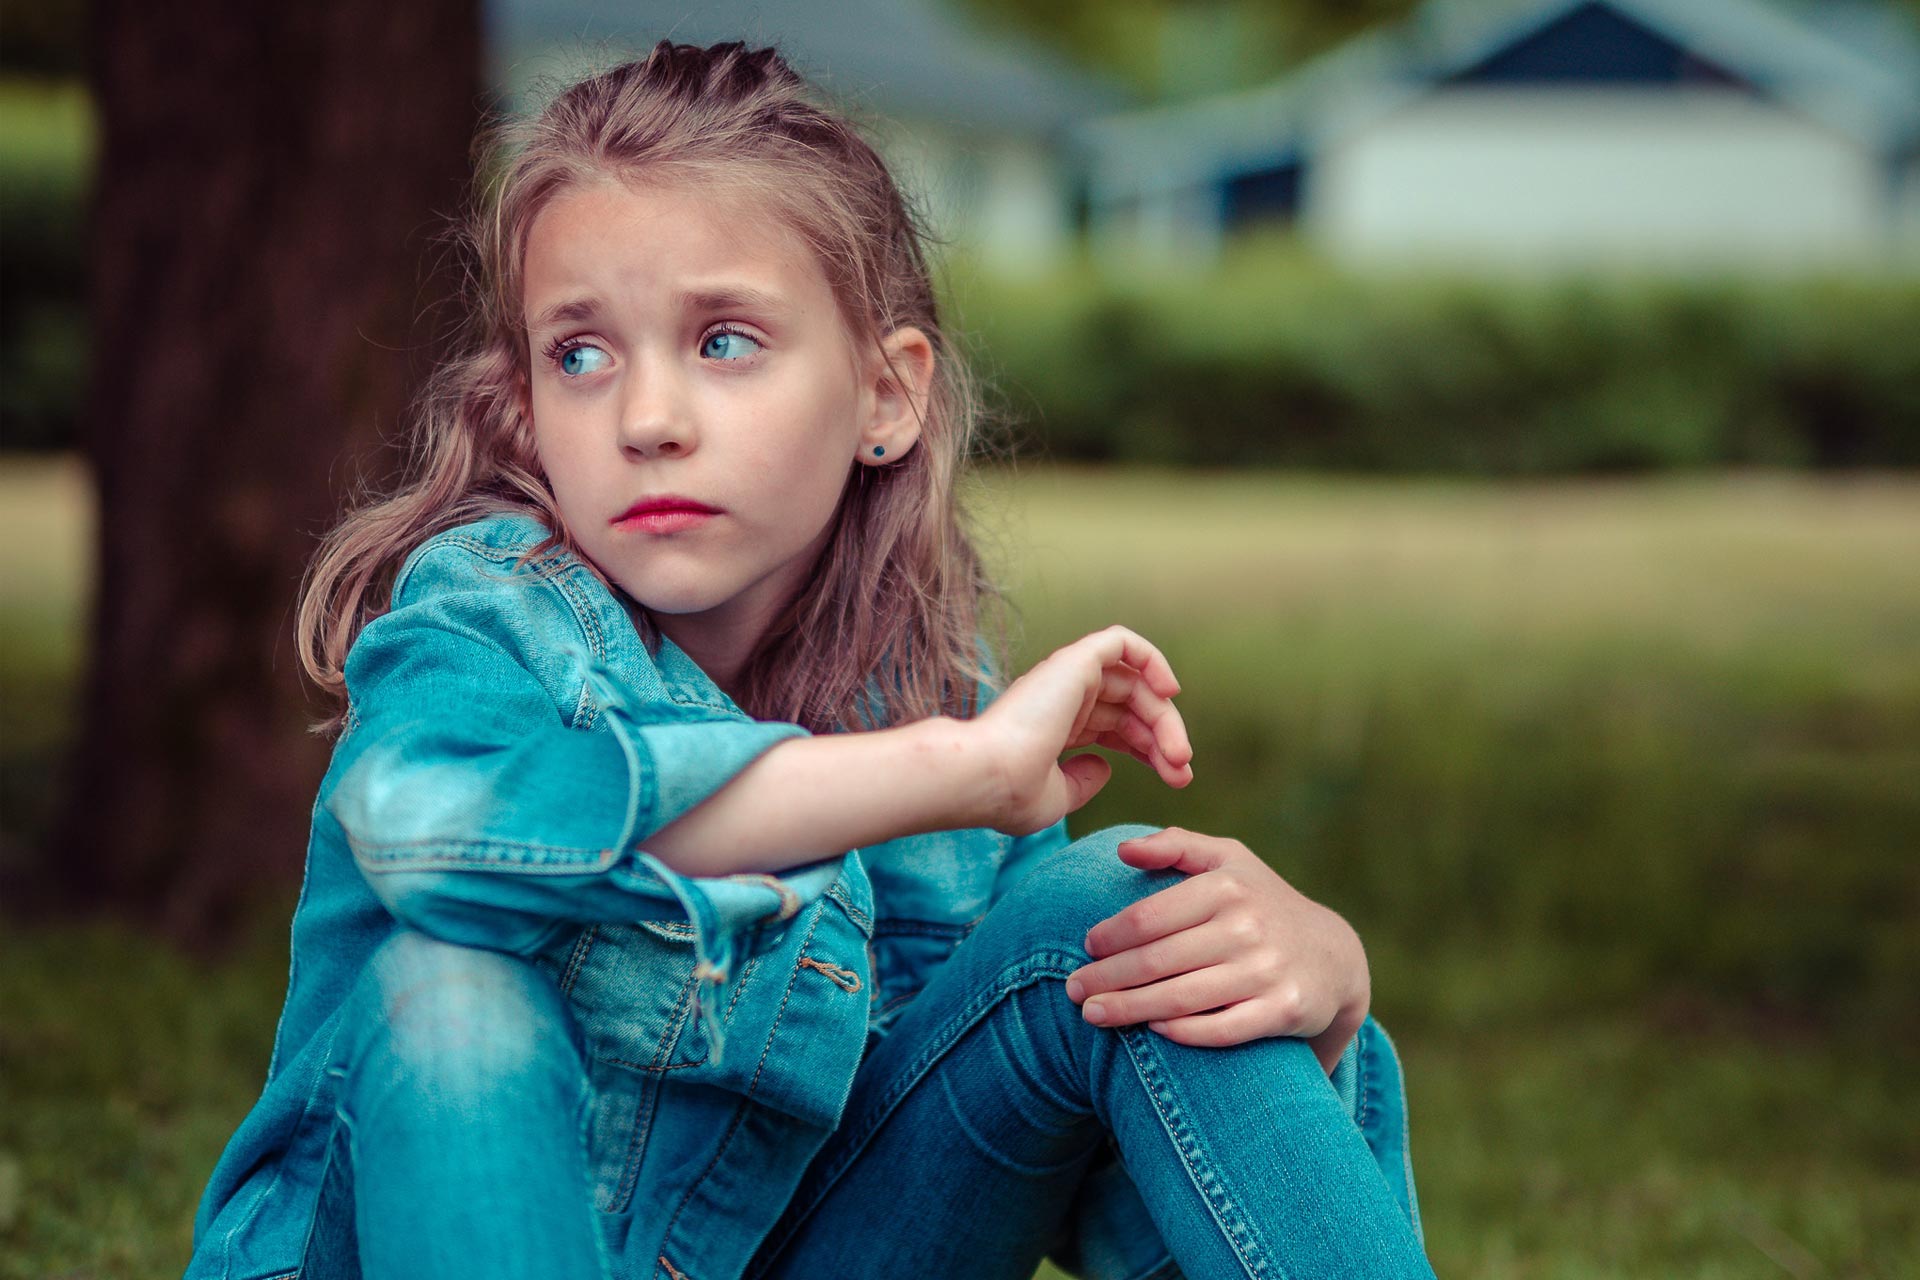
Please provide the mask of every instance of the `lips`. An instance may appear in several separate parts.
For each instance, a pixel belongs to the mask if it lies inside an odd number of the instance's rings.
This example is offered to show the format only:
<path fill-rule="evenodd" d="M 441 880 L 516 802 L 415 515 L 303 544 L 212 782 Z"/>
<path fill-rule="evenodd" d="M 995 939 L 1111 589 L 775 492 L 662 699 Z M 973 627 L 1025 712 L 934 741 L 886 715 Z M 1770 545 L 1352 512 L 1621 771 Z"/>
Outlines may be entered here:
<path fill-rule="evenodd" d="M 641 516 L 674 513 L 719 514 L 719 509 L 692 499 L 676 495 L 666 495 L 659 497 L 645 499 L 634 504 L 615 519 L 614 523 L 621 523 Z"/>
<path fill-rule="evenodd" d="M 646 534 L 672 534 L 700 526 L 721 513 L 718 509 L 692 499 L 677 495 L 664 495 L 637 502 L 613 521 L 614 527 L 622 531 Z"/>

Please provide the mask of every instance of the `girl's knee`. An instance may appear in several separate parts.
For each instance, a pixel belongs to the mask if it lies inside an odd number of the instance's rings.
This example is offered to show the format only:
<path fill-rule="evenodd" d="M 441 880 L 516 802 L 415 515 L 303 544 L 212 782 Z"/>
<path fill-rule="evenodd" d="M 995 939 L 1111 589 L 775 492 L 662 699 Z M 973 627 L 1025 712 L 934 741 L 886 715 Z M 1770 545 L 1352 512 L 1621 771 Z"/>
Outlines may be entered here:
<path fill-rule="evenodd" d="M 1122 862 L 1116 847 L 1123 841 L 1152 834 L 1160 828 L 1137 823 L 1107 827 L 1074 841 L 1041 860 L 1008 894 L 1006 905 L 1042 926 L 1050 939 L 1067 948 L 1081 948 L 1088 930 L 1134 903 L 1186 878 L 1184 873 L 1172 869 L 1144 870 Z"/>
<path fill-rule="evenodd" d="M 581 1059 L 569 1012 L 554 982 L 527 960 L 511 955 L 444 942 L 410 929 L 400 929 L 375 950 L 367 969 L 368 992 L 354 1057 L 364 1070 L 379 1064 L 378 1074 L 390 1083 L 408 1082 L 447 1097 L 519 1088 L 540 1076 L 568 1082 L 581 1073 Z"/>

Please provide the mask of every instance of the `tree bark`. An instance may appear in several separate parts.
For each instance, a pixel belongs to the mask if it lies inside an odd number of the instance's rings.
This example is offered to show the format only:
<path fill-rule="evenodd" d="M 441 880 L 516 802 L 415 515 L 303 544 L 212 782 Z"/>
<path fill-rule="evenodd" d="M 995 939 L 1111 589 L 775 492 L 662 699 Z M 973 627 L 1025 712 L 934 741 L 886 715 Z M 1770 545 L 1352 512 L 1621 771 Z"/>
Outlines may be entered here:
<path fill-rule="evenodd" d="M 433 239 L 461 204 L 482 93 L 479 7 L 471 0 L 333 0 L 317 6 L 197 0 L 165 5 L 103 0 L 95 6 L 90 60 L 102 134 L 90 237 L 90 376 L 81 437 L 99 489 L 98 566 L 80 730 L 46 880 L 68 906 L 135 915 L 182 939 L 219 942 L 258 898 L 284 895 L 302 869 L 311 809 L 329 745 L 306 730 L 315 710 L 292 650 L 295 595 L 307 557 L 358 482 L 381 483 L 400 457 L 390 449 L 411 391 L 450 336 L 430 320 L 455 283 Z"/>

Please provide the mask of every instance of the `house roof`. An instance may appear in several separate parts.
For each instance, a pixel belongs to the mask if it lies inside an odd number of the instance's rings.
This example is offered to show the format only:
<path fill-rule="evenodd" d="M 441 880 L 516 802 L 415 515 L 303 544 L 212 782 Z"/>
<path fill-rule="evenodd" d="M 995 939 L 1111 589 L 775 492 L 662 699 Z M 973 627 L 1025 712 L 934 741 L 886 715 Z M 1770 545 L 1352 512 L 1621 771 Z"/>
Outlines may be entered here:
<path fill-rule="evenodd" d="M 639 56 L 662 37 L 697 45 L 737 39 L 776 46 L 800 74 L 854 109 L 1001 133 L 1047 138 L 1061 136 L 1077 121 L 1131 106 L 1135 95 L 1040 48 L 1001 34 L 982 32 L 938 0 L 687 0 L 486 0 L 494 84 L 518 85 L 531 73 L 570 77 L 621 57 Z"/>
<path fill-rule="evenodd" d="M 1075 141 L 1099 155 L 1097 185 L 1127 189 L 1176 189 L 1226 174 L 1280 165 L 1334 135 L 1470 73 L 1500 53 L 1584 10 L 1606 10 L 1726 69 L 1755 91 L 1828 126 L 1881 154 L 1900 155 L 1920 144 L 1920 36 L 1891 9 L 1840 3 L 1788 10 L 1766 0 L 1429 0 L 1403 21 L 1370 29 L 1264 86 L 1187 103 L 1095 118 L 1074 129 Z"/>

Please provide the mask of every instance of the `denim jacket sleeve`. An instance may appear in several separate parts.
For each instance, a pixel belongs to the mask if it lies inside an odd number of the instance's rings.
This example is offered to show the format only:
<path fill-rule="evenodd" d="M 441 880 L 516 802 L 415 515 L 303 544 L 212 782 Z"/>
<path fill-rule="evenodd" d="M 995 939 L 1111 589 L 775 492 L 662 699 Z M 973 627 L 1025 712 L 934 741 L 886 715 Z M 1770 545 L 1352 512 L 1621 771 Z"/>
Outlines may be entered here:
<path fill-rule="evenodd" d="M 808 733 L 801 725 L 736 717 L 644 690 L 607 669 L 596 628 L 550 577 L 507 575 L 460 543 L 431 543 L 404 568 L 390 610 L 363 627 L 344 663 L 351 713 L 323 808 L 338 824 L 366 881 L 394 917 L 431 935 L 464 944 L 530 955 L 578 923 L 670 919 L 693 924 L 701 1013 L 714 1014 L 740 939 L 761 921 L 788 919 L 836 880 L 843 859 L 829 858 L 782 873 L 698 877 L 679 874 L 640 847 L 649 835 L 700 803 L 776 742 Z M 716 1055 L 722 1028 L 714 1017 L 707 1030 Z"/>

